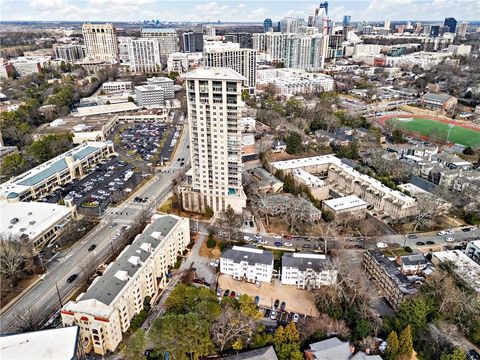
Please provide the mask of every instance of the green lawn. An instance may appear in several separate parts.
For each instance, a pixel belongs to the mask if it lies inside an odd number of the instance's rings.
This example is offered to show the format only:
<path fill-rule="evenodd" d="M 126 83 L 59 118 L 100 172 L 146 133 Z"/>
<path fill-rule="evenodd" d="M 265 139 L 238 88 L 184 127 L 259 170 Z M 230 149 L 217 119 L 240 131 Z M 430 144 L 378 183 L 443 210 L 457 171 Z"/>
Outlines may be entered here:
<path fill-rule="evenodd" d="M 405 121 L 406 119 L 393 118 L 386 121 L 390 124 L 396 124 L 396 129 L 402 129 L 408 132 L 415 132 L 433 139 L 434 140 L 439 140 L 444 141 L 447 139 L 448 129 L 449 129 L 448 124 L 433 120 L 420 118 L 414 118 L 409 121 Z M 449 143 L 456 143 L 475 148 L 480 148 L 480 132 L 474 130 L 463 128 L 459 126 L 456 126 L 451 129 L 449 139 Z"/>

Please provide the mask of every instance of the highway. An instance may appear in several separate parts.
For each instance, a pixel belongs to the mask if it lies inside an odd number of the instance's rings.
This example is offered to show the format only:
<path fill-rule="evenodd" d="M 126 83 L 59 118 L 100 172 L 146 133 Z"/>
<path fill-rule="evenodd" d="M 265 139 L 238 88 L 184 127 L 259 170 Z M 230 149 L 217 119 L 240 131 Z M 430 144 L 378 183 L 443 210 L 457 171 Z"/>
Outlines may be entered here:
<path fill-rule="evenodd" d="M 119 232 L 121 225 L 129 225 L 140 219 L 144 210 L 151 215 L 172 190 L 172 182 L 181 167 L 176 158 L 185 158 L 187 164 L 189 159 L 188 134 L 184 133 L 180 139 L 177 149 L 173 157 L 171 165 L 164 167 L 161 172 L 156 173 L 153 178 L 126 201 L 116 208 L 108 208 L 99 224 L 83 238 L 69 249 L 59 254 L 53 261 L 45 264 L 46 270 L 45 278 L 19 297 L 15 303 L 3 312 L 0 317 L 0 334 L 6 334 L 15 332 L 15 316 L 27 310 L 32 312 L 40 319 L 45 320 L 51 316 L 61 307 L 59 294 L 63 304 L 69 300 L 79 285 L 77 281 L 81 281 L 82 262 L 98 266 L 105 262 L 111 253 L 114 234 Z M 136 197 L 148 197 L 149 201 L 145 203 L 136 203 L 131 200 Z M 79 274 L 78 278 L 73 283 L 67 283 L 67 278 L 73 274 Z M 96 245 L 95 250 L 89 252 L 88 248 L 92 245 Z M 111 227 L 110 223 L 118 223 L 118 226 Z"/>

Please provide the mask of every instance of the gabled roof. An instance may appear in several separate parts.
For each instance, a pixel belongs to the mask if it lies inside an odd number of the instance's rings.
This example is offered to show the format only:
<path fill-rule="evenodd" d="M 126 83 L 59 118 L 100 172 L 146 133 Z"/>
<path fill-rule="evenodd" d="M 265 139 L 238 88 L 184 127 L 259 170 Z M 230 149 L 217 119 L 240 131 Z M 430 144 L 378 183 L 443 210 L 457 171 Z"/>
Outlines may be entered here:
<path fill-rule="evenodd" d="M 257 349 L 239 354 L 225 357 L 222 359 L 235 360 L 278 360 L 278 359 L 274 350 L 273 346 Z"/>
<path fill-rule="evenodd" d="M 317 360 L 347 360 L 350 358 L 351 354 L 349 343 L 340 341 L 338 338 L 334 337 L 326 340 L 311 344 L 310 343 L 310 348 L 313 352 Z"/>

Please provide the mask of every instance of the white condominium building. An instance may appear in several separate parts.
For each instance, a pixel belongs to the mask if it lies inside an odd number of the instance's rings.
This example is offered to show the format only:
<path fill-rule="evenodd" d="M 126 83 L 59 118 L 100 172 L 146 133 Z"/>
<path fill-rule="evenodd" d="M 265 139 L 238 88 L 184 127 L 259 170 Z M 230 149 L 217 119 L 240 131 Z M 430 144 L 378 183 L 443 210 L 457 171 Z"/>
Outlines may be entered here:
<path fill-rule="evenodd" d="M 164 105 L 165 95 L 164 97 L 165 92 L 163 88 L 159 86 L 155 85 L 145 85 L 141 86 L 137 86 L 134 88 L 135 92 L 136 102 L 139 107 L 144 107 L 148 108 L 159 107 Z"/>
<path fill-rule="evenodd" d="M 300 28 L 306 25 L 304 19 L 300 18 L 288 17 L 286 17 L 282 19 L 281 24 L 281 32 L 284 33 L 295 33 L 299 32 Z"/>
<path fill-rule="evenodd" d="M 266 33 L 257 33 L 253 34 L 253 49 L 258 50 L 256 51 L 267 53 L 269 61 L 285 61 L 287 54 L 287 42 L 296 35 L 295 34 L 289 33 L 268 32 Z"/>
<path fill-rule="evenodd" d="M 162 64 L 167 64 L 167 60 L 169 55 L 173 53 L 178 52 L 179 48 L 179 40 L 178 35 L 175 29 L 160 29 L 156 28 L 148 29 L 143 28 L 141 32 L 141 37 L 146 38 L 157 39 L 160 47 L 160 55 Z"/>
<path fill-rule="evenodd" d="M 87 53 L 88 56 L 94 59 L 109 62 L 113 62 L 117 60 L 118 54 L 118 45 L 115 30 L 112 24 L 97 24 L 85 23 L 82 27 L 82 31 Z"/>
<path fill-rule="evenodd" d="M 143 73 L 159 72 L 162 69 L 160 49 L 158 40 L 152 39 L 145 39 L 143 38 L 141 39 L 132 40 L 129 44 L 129 54 L 130 68 L 132 72 Z"/>
<path fill-rule="evenodd" d="M 120 63 L 125 64 L 129 64 L 130 58 L 130 45 L 133 39 L 132 37 L 118 37 L 118 41 L 119 57 Z"/>
<path fill-rule="evenodd" d="M 241 213 L 246 204 L 246 196 L 243 190 L 242 181 L 242 134 L 240 126 L 242 111 L 244 104 L 241 99 L 242 83 L 247 79 L 230 68 L 200 68 L 185 75 L 187 95 L 191 161 L 190 182 L 182 191 L 183 203 L 184 208 L 193 211 L 204 212 L 208 205 L 214 212 L 223 211 L 230 205 L 237 213 Z"/>
<path fill-rule="evenodd" d="M 54 46 L 55 56 L 57 59 L 61 59 L 68 63 L 73 63 L 82 60 L 86 55 L 86 49 L 85 45 L 77 44 L 66 44 L 62 45 L 56 44 Z"/>
<path fill-rule="evenodd" d="M 480 240 L 476 240 L 468 242 L 467 247 L 465 251 L 466 255 L 468 256 L 472 259 L 478 264 L 480 264 Z"/>
<path fill-rule="evenodd" d="M 319 34 L 315 34 L 311 35 L 307 34 L 298 34 L 287 42 L 287 55 L 284 63 L 286 68 L 297 68 L 304 69 L 308 71 L 318 71 L 324 67 L 325 57 L 327 56 L 328 48 L 328 41 L 329 37 Z"/>
<path fill-rule="evenodd" d="M 241 280 L 253 283 L 260 282 L 271 282 L 273 270 L 273 256 L 272 252 L 264 250 L 248 245 L 246 246 L 234 246 L 230 249 L 226 249 L 222 254 L 220 258 L 220 273 L 232 276 L 236 280 Z"/>
<path fill-rule="evenodd" d="M 170 215 L 155 215 L 151 224 L 146 227 L 142 234 L 138 235 L 132 244 L 126 247 L 115 261 L 109 264 L 103 275 L 95 279 L 91 286 L 74 301 L 68 302 L 61 310 L 62 322 L 64 326 L 80 325 L 81 338 L 86 353 L 92 351 L 103 356 L 109 351 L 113 352 L 121 341 L 124 333 L 129 329 L 132 318 L 143 310 L 144 300 L 147 296 L 152 298 L 152 303 L 165 287 L 167 283 L 166 276 L 169 271 L 169 267 L 173 267 L 178 257 L 186 248 L 190 240 L 188 219 Z"/>
<path fill-rule="evenodd" d="M 151 77 L 153 78 L 148 78 L 146 82 L 147 82 L 148 85 L 155 85 L 161 87 L 164 91 L 164 98 L 167 99 L 173 99 L 174 97 L 174 82 L 172 79 L 165 77 Z"/>
<path fill-rule="evenodd" d="M 326 256 L 322 254 L 304 253 L 285 253 L 282 257 L 282 263 L 281 282 L 285 285 L 294 285 L 301 289 L 316 289 L 321 286 L 332 285 L 336 282 L 337 272 L 331 269 L 327 266 L 329 261 Z"/>
<path fill-rule="evenodd" d="M 243 85 L 248 88 L 250 93 L 253 94 L 255 90 L 256 80 L 256 51 L 251 49 L 241 48 L 239 43 L 222 43 L 218 42 L 204 45 L 203 61 L 205 66 L 212 67 L 224 67 L 232 69 L 244 76 L 247 80 Z"/>

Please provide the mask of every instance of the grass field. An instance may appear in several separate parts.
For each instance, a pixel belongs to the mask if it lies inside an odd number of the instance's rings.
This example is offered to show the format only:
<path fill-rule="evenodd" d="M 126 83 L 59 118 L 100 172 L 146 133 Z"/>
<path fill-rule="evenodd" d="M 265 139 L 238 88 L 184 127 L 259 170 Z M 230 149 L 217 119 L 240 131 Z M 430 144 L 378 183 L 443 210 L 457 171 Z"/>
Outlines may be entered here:
<path fill-rule="evenodd" d="M 420 134 L 435 140 L 446 141 L 449 128 L 449 124 L 448 124 L 433 120 L 420 118 L 412 118 L 408 119 L 404 118 L 393 118 L 386 121 L 389 124 L 395 125 L 395 128 L 406 131 Z M 474 148 L 480 148 L 480 132 L 458 126 L 454 126 L 450 131 L 449 142 L 460 144 Z"/>

